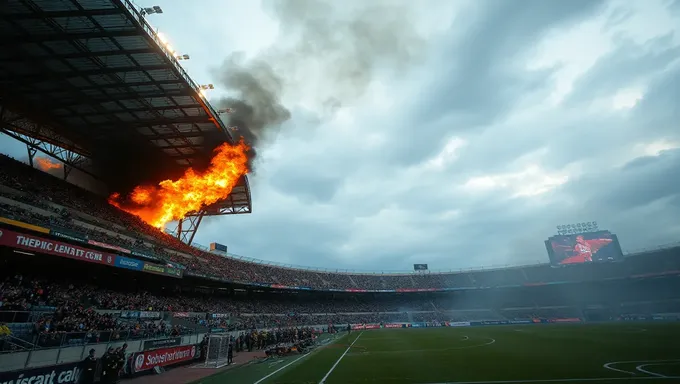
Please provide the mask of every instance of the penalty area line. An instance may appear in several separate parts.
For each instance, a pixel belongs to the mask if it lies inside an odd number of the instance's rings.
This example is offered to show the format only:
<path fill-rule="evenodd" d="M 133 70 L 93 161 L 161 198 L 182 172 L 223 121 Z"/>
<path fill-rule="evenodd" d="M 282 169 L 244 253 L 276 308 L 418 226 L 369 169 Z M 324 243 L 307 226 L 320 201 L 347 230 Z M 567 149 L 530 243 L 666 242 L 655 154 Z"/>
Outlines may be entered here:
<path fill-rule="evenodd" d="M 340 362 L 345 356 L 356 342 L 361 336 L 363 334 L 363 330 L 356 338 L 348 347 L 344 352 L 338 359 L 331 368 L 322 379 L 319 383 L 320 384 L 324 384 L 327 379 Z"/>

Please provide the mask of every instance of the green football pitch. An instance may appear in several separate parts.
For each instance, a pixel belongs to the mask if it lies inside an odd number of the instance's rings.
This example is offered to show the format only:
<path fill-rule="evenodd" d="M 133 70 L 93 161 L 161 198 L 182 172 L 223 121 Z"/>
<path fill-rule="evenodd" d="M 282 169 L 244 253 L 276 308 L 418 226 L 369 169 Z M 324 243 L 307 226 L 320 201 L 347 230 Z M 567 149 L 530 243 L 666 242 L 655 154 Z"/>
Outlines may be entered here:
<path fill-rule="evenodd" d="M 389 384 L 501 383 L 568 383 L 575 382 L 616 383 L 655 382 L 680 383 L 680 324 L 615 324 L 498 326 L 455 328 L 388 329 L 365 331 L 355 331 L 341 336 L 307 354 L 254 363 L 226 371 L 195 382 L 203 384 Z"/>

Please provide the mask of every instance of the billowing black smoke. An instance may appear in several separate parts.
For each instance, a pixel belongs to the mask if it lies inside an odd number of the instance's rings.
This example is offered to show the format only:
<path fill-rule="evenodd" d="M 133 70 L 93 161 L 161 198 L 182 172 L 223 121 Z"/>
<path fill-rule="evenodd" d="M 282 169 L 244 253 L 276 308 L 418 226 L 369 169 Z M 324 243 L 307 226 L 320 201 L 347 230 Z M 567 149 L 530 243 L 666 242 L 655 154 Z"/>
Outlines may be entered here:
<path fill-rule="evenodd" d="M 232 111 L 228 115 L 228 123 L 234 137 L 242 137 L 251 147 L 251 160 L 256 154 L 256 147 L 259 141 L 263 139 L 267 129 L 276 128 L 291 117 L 290 111 L 280 101 L 283 85 L 281 80 L 267 63 L 262 61 L 255 61 L 246 63 L 235 53 L 223 64 L 218 81 L 235 95 L 234 96 L 220 99 L 218 105 L 220 109 L 228 108 Z"/>
<path fill-rule="evenodd" d="M 316 110 L 321 117 L 331 115 L 337 110 L 362 96 L 375 78 L 377 70 L 399 72 L 415 64 L 420 57 L 423 38 L 416 32 L 412 18 L 414 12 L 405 1 L 394 0 L 354 1 L 340 2 L 333 0 L 264 0 L 264 7 L 279 24 L 279 36 L 276 44 L 262 51 L 255 58 L 247 59 L 240 53 L 235 53 L 226 59 L 217 72 L 219 86 L 231 96 L 216 101 L 219 108 L 231 108 L 233 112 L 224 117 L 234 136 L 241 136 L 254 147 L 264 140 L 275 138 L 275 130 L 291 117 L 290 111 L 283 103 L 283 98 Z"/>

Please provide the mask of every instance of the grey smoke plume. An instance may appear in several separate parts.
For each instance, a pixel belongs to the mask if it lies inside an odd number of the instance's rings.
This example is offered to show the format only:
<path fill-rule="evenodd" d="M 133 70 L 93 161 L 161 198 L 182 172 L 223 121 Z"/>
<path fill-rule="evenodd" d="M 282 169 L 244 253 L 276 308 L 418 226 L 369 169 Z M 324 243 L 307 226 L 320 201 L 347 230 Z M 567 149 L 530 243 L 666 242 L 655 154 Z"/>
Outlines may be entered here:
<path fill-rule="evenodd" d="M 237 127 L 236 134 L 240 134 L 250 143 L 256 146 L 268 133 L 290 118 L 290 112 L 282 103 L 283 98 L 303 103 L 327 115 L 361 97 L 375 78 L 378 70 L 399 73 L 411 67 L 420 57 L 423 39 L 414 28 L 412 3 L 396 0 L 344 0 L 264 0 L 265 9 L 279 22 L 279 41 L 252 60 L 245 60 L 241 54 L 236 53 L 226 59 L 219 71 L 219 84 L 235 96 L 217 101 L 220 108 L 233 108 L 234 112 L 228 116 L 228 125 Z"/>
<path fill-rule="evenodd" d="M 230 90 L 235 93 L 234 97 L 224 98 L 218 101 L 219 108 L 231 108 L 233 112 L 229 113 L 229 127 L 236 127 L 235 136 L 242 136 L 246 142 L 255 145 L 263 137 L 265 129 L 278 126 L 290 118 L 290 112 L 281 104 L 280 97 L 283 87 L 281 79 L 276 75 L 271 67 L 265 61 L 253 61 L 245 64 L 240 54 L 235 54 L 226 60 L 220 71 L 219 82 Z"/>

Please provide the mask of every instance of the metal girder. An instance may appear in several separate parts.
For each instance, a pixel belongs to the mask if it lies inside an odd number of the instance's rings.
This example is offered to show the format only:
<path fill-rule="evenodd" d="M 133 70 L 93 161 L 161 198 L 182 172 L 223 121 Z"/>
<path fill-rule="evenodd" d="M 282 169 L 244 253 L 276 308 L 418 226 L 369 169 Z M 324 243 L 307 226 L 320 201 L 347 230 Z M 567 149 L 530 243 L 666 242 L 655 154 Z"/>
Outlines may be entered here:
<path fill-rule="evenodd" d="M 132 128 L 143 127 L 154 127 L 175 124 L 200 124 L 211 123 L 212 119 L 208 116 L 178 116 L 176 117 L 172 117 L 152 119 L 147 119 L 136 121 L 99 124 L 97 126 L 104 129 L 122 127 Z"/>
<path fill-rule="evenodd" d="M 195 158 L 196 156 L 196 152 L 188 153 L 189 154 L 179 152 L 175 152 L 176 154 L 172 153 L 168 153 L 166 152 L 168 156 L 172 159 L 176 161 L 179 160 L 191 160 Z M 189 146 L 186 148 L 195 148 L 197 152 L 202 146 L 201 144 L 197 144 L 193 146 Z M 166 150 L 176 148 L 173 146 L 163 147 L 162 149 Z"/>
<path fill-rule="evenodd" d="M 131 82 L 108 84 L 101 84 L 89 86 L 78 87 L 79 90 L 84 91 L 115 88 L 113 89 L 122 88 L 134 87 L 155 86 L 181 84 L 185 83 L 179 79 L 174 80 L 163 80 L 149 81 Z"/>
<path fill-rule="evenodd" d="M 1 15 L 3 19 L 8 18 L 14 20 L 43 19 L 48 18 L 68 18 L 79 17 L 100 16 L 115 15 L 123 13 L 119 8 L 106 8 L 104 9 L 80 10 L 54 11 L 39 11 L 28 13 L 9 13 Z"/>
<path fill-rule="evenodd" d="M 195 143 L 197 144 L 190 145 L 186 144 L 178 145 L 168 145 L 164 146 L 157 144 L 156 145 L 158 149 L 165 150 L 170 150 L 175 149 L 173 150 L 190 148 L 197 149 L 203 147 L 203 143 Z"/>
<path fill-rule="evenodd" d="M 247 205 L 242 205 L 244 206 L 233 206 L 223 207 L 219 209 L 219 213 L 215 215 L 243 214 L 247 214 L 251 213 L 251 207 Z"/>
<path fill-rule="evenodd" d="M 178 239 L 184 243 L 190 245 L 193 241 L 196 233 L 204 216 L 205 212 L 201 211 L 202 212 L 194 213 L 190 214 L 179 220 L 175 234 Z"/>
<path fill-rule="evenodd" d="M 43 142 L 60 147 L 68 151 L 73 152 L 85 157 L 89 157 L 92 155 L 86 149 L 57 133 L 52 127 L 32 121 L 20 114 L 14 112 L 1 105 L 2 111 L 2 116 L 0 119 L 0 129 L 6 132 L 11 131 L 14 135 L 30 137 Z"/>
<path fill-rule="evenodd" d="M 92 172 L 92 163 L 90 159 L 77 153 L 73 152 L 51 143 L 7 129 L 3 126 L 0 131 L 17 140 L 22 142 L 27 145 L 31 165 L 33 165 L 33 159 L 37 150 L 63 163 L 64 175 L 66 181 L 70 173 L 73 168 L 77 169 L 95 178 L 99 178 Z"/>
<path fill-rule="evenodd" d="M 166 140 L 181 140 L 187 147 L 194 147 L 199 145 L 187 139 L 204 136 L 206 132 L 198 130 L 182 133 L 184 132 L 175 132 L 166 134 L 156 133 L 155 130 L 159 128 L 169 128 L 174 130 L 174 128 L 170 127 L 173 123 L 160 123 L 152 123 L 129 126 L 124 123 L 117 125 L 110 125 L 106 127 L 100 127 L 101 134 L 93 135 L 94 140 L 109 138 L 128 136 L 133 128 L 137 130 L 135 134 L 139 134 L 147 140 L 151 141 Z M 154 134 L 149 135 L 138 131 L 139 128 L 147 128 L 155 132 Z M 172 143 L 168 148 L 175 147 Z"/>
<path fill-rule="evenodd" d="M 57 33 L 42 35 L 14 35 L 9 37 L 0 43 L 0 46 L 12 45 L 30 43 L 38 43 L 58 41 L 85 40 L 103 38 L 130 37 L 138 37 L 140 33 L 136 30 L 120 30 L 118 31 L 96 32 L 70 33 Z"/>
<path fill-rule="evenodd" d="M 182 84 L 183 80 L 177 80 L 164 80 L 152 81 L 134 82 L 124 83 L 102 84 L 87 86 L 77 86 L 77 90 L 82 91 L 102 90 L 113 89 L 125 89 L 131 87 L 143 87 L 154 86 L 160 90 L 164 89 L 160 86 Z M 21 90 L 22 94 L 30 95 L 37 94 L 43 94 L 63 91 L 63 88 L 55 88 L 51 89 L 39 89 Z M 183 88 L 168 90 L 170 92 L 182 90 Z"/>
<path fill-rule="evenodd" d="M 131 93 L 116 95 L 108 95 L 105 97 L 84 97 L 79 99 L 58 104 L 53 104 L 51 108 L 67 108 L 75 105 L 86 104 L 90 105 L 95 104 L 101 104 L 110 102 L 143 99 L 152 99 L 176 97 L 190 96 L 197 95 L 196 91 L 184 89 L 186 90 L 161 91 L 157 91 L 137 93 Z"/>
<path fill-rule="evenodd" d="M 152 48 L 142 48 L 140 49 L 118 50 L 86 52 L 81 52 L 57 55 L 37 56 L 29 58 L 23 57 L 13 57 L 3 58 L 2 61 L 12 63 L 20 63 L 25 62 L 29 63 L 36 60 L 70 59 L 91 58 L 115 56 L 119 56 L 141 54 L 148 54 L 157 52 Z"/>
<path fill-rule="evenodd" d="M 176 110 L 189 109 L 193 108 L 196 109 L 201 108 L 201 106 L 197 104 L 192 105 L 178 106 L 168 106 L 145 108 L 133 108 L 116 110 L 112 110 L 105 112 L 94 112 L 78 113 L 77 116 L 84 117 L 90 116 L 94 116 L 111 115 L 119 113 L 142 113 L 147 112 Z M 58 115 L 61 116 L 71 116 L 69 115 Z"/>
<path fill-rule="evenodd" d="M 193 131 L 191 132 L 177 133 L 167 134 L 147 135 L 143 135 L 146 139 L 151 140 L 176 140 L 184 138 L 201 137 L 206 133 L 202 131 Z"/>
<path fill-rule="evenodd" d="M 92 76 L 107 75 L 111 75 L 121 73 L 150 71 L 161 70 L 170 70 L 171 66 L 168 64 L 163 64 L 161 65 L 135 66 L 127 67 L 120 67 L 102 68 L 91 70 L 87 70 L 65 73 L 60 73 L 59 76 L 64 79 L 81 78 Z M 39 74 L 22 76 L 12 76 L 12 81 L 19 83 L 31 83 L 54 80 L 54 73 L 43 73 Z"/>
<path fill-rule="evenodd" d="M 235 186 L 229 196 L 224 200 L 205 208 L 205 215 L 208 216 L 227 215 L 240 214 L 247 214 L 252 212 L 250 191 L 247 177 L 243 177 L 239 182 L 239 184 Z"/>

